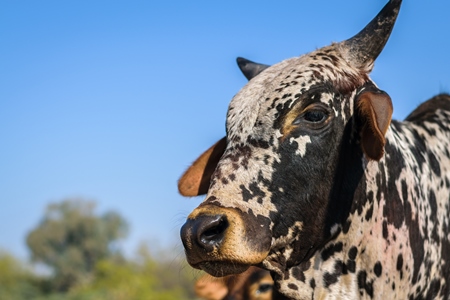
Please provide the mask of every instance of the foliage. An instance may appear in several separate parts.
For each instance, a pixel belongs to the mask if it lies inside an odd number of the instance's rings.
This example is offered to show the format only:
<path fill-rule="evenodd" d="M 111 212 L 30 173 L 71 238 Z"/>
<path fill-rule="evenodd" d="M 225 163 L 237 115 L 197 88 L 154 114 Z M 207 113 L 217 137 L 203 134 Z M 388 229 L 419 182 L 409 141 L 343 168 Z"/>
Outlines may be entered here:
<path fill-rule="evenodd" d="M 148 248 L 144 244 L 139 251 L 139 256 L 135 261 L 123 262 L 115 262 L 111 260 L 100 261 L 96 267 L 93 283 L 74 290 L 72 294 L 80 299 L 90 299 L 95 300 L 99 299 L 126 300 L 130 299 L 137 300 L 155 299 L 162 300 L 185 299 L 195 299 L 193 288 L 193 278 L 189 276 L 190 272 L 183 268 L 183 262 L 171 259 L 167 260 L 161 257 L 153 258 Z"/>
<path fill-rule="evenodd" d="M 0 252 L 0 299 L 25 300 L 149 300 L 191 300 L 196 299 L 194 291 L 195 273 L 187 264 L 184 259 L 174 259 L 176 253 L 167 249 L 161 249 L 153 242 L 151 250 L 148 244 L 143 244 L 138 250 L 138 255 L 132 259 L 127 259 L 121 256 L 116 242 L 127 235 L 127 224 L 117 213 L 109 212 L 99 216 L 94 213 L 95 203 L 71 199 L 49 205 L 40 224 L 27 236 L 27 243 L 31 251 L 31 258 L 33 262 L 43 263 L 52 270 L 51 275 L 35 274 L 21 262 L 10 255 Z"/>
<path fill-rule="evenodd" d="M 100 216 L 94 214 L 95 202 L 69 199 L 59 203 L 51 204 L 47 207 L 44 217 L 36 229 L 30 232 L 27 238 L 27 243 L 31 251 L 33 261 L 43 263 L 53 269 L 52 287 L 58 291 L 67 291 L 75 285 L 86 283 L 91 280 L 96 263 L 102 259 L 120 257 L 120 252 L 114 248 L 114 243 L 126 236 L 128 228 L 126 222 L 118 213 L 108 212 Z"/>
<path fill-rule="evenodd" d="M 149 299 L 162 300 L 177 300 L 182 299 L 191 300 L 196 299 L 193 289 L 194 280 L 190 268 L 185 268 L 185 261 L 172 260 L 167 260 L 160 257 L 153 257 L 145 246 L 143 251 L 141 250 L 138 258 L 130 261 L 120 261 L 109 259 L 102 260 L 97 263 L 93 275 L 93 280 L 89 283 L 77 286 L 71 289 L 68 293 L 47 295 L 45 298 L 40 298 L 35 300 L 137 300 L 145 300 Z"/>
<path fill-rule="evenodd" d="M 193 273 L 184 260 L 171 259 L 167 258 L 169 250 L 165 252 L 165 257 L 151 255 L 149 250 L 144 247 L 138 258 L 131 260 L 116 260 L 111 258 L 103 259 L 96 264 L 92 276 L 92 281 L 73 287 L 69 292 L 53 292 L 46 287 L 56 278 L 48 278 L 34 274 L 21 263 L 10 255 L 0 254 L 0 299 L 23 300 L 131 300 L 153 300 L 177 300 L 181 299 L 190 300 L 196 299 L 193 289 L 195 278 Z"/>
<path fill-rule="evenodd" d="M 0 251 L 0 299 L 6 299 L 23 300 L 31 299 L 31 297 L 39 294 L 38 281 L 36 277 L 20 262 L 10 255 Z"/>
<path fill-rule="evenodd" d="M 157 275 L 154 271 L 153 267 L 148 265 L 144 266 L 139 266 L 132 264 L 119 264 L 109 261 L 102 261 L 98 263 L 95 274 L 95 280 L 89 285 L 74 292 L 82 299 L 89 299 L 87 298 L 98 299 L 125 300 L 130 299 L 142 300 L 147 299 L 159 299 L 163 300 L 176 299 L 181 299 L 181 291 L 178 289 L 171 291 L 158 289 Z"/>

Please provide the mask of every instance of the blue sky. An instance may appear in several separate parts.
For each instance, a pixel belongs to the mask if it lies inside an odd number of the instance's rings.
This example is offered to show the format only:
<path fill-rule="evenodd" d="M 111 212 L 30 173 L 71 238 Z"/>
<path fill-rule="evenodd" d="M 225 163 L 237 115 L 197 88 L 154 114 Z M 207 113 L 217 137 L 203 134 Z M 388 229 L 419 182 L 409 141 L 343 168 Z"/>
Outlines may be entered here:
<path fill-rule="evenodd" d="M 225 114 L 230 99 L 247 82 L 236 66 L 235 59 L 239 55 L 261 63 L 271 64 L 350 37 L 364 27 L 386 2 L 377 0 L 316 1 L 0 1 L 0 184 L 0 247 L 24 259 L 28 257 L 25 239 L 26 233 L 37 225 L 48 203 L 76 197 L 97 201 L 99 211 L 116 210 L 128 220 L 131 228 L 130 235 L 122 244 L 127 254 L 132 254 L 141 241 L 150 241 L 150 246 L 167 246 L 178 242 L 179 229 L 188 213 L 200 202 L 201 198 L 185 199 L 178 195 L 176 185 L 179 176 L 200 153 L 224 135 Z M 450 92 L 450 37 L 449 0 L 405 1 L 387 46 L 377 61 L 372 77 L 379 86 L 390 94 L 394 104 L 394 117 L 401 120 L 422 101 L 440 92 Z"/>

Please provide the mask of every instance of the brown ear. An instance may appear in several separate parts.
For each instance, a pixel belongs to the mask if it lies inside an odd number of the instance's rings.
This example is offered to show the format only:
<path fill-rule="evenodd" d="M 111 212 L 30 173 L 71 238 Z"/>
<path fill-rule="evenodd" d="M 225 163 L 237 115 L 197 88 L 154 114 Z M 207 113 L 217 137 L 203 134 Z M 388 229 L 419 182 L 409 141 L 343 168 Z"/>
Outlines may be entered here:
<path fill-rule="evenodd" d="M 391 121 L 393 110 L 391 99 L 387 93 L 378 89 L 373 87 L 360 93 L 357 100 L 357 106 L 363 122 L 363 126 L 361 132 L 361 143 L 362 149 L 368 159 L 376 160 L 380 160 L 384 153 L 385 140 L 385 136 Z"/>
<path fill-rule="evenodd" d="M 206 274 L 199 278 L 195 284 L 195 292 L 200 299 L 211 300 L 220 300 L 224 299 L 228 292 L 228 288 L 224 279 L 225 278 L 217 278 L 207 274 Z"/>
<path fill-rule="evenodd" d="M 202 154 L 185 172 L 178 181 L 178 190 L 181 195 L 191 197 L 206 194 L 208 191 L 211 177 L 218 163 L 226 148 L 226 137 L 224 137 Z"/>

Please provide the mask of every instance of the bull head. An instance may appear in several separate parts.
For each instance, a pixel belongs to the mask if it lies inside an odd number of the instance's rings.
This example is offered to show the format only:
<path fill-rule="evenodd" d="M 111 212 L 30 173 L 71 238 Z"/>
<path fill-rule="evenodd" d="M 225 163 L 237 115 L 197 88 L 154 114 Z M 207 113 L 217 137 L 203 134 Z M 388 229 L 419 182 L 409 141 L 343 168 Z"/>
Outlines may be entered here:
<path fill-rule="evenodd" d="M 271 269 L 285 269 L 306 260 L 335 235 L 351 209 L 351 195 L 355 188 L 347 185 L 348 179 L 340 174 L 346 166 L 360 166 L 347 174 L 361 176 L 363 160 L 383 160 L 385 136 L 390 124 L 392 109 L 390 97 L 379 89 L 368 77 L 375 60 L 387 42 L 398 13 L 401 1 L 391 0 L 362 31 L 348 40 L 325 47 L 299 57 L 286 60 L 270 67 L 243 60 L 237 62 L 250 82 L 232 99 L 227 113 L 226 136 L 199 157 L 179 180 L 179 190 L 182 195 L 193 196 L 207 193 L 205 201 L 189 215 L 181 230 L 181 236 L 189 264 L 216 276 L 242 272 L 252 265 L 262 265 Z"/>

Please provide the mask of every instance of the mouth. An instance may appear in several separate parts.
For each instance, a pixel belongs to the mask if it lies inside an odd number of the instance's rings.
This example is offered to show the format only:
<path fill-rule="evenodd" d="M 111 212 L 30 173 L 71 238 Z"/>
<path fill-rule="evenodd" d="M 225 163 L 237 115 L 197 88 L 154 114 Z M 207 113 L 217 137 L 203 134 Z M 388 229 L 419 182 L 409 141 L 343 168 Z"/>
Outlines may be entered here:
<path fill-rule="evenodd" d="M 222 277 L 235 274 L 239 274 L 247 270 L 251 265 L 230 262 L 210 261 L 205 261 L 191 266 L 197 269 L 200 269 L 215 277 Z"/>

